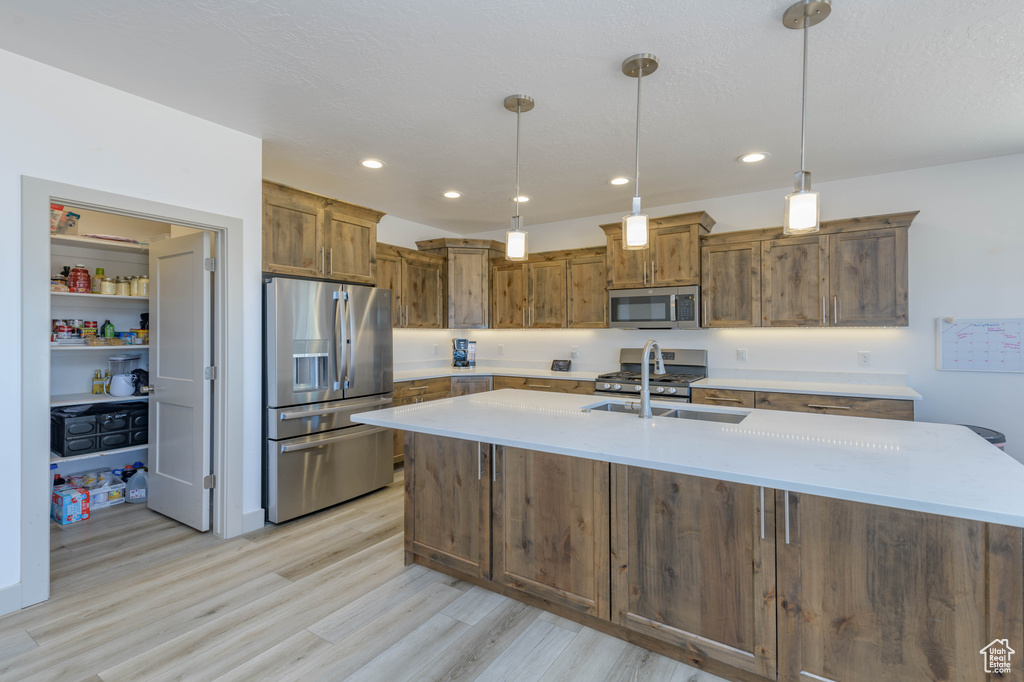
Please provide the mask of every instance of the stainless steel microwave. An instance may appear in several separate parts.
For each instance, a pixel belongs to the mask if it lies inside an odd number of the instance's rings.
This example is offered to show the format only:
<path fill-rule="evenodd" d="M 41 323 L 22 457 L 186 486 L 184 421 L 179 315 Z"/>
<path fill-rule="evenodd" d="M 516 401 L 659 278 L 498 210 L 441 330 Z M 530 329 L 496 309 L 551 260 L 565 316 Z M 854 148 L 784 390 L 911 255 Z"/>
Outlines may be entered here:
<path fill-rule="evenodd" d="M 610 328 L 635 329 L 700 329 L 700 286 L 684 286 L 640 289 L 609 290 L 609 324 Z"/>

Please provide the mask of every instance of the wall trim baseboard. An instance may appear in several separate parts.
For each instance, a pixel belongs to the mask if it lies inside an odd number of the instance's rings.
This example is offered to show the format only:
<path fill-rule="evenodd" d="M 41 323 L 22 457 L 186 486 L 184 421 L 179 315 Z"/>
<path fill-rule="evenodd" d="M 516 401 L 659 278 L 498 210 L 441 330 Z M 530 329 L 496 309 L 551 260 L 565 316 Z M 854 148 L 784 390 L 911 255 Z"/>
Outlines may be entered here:
<path fill-rule="evenodd" d="M 242 528 L 241 533 L 244 534 L 262 528 L 265 524 L 266 514 L 265 509 L 261 508 L 250 512 L 243 513 L 242 522 Z"/>
<path fill-rule="evenodd" d="M 11 613 L 22 609 L 22 594 L 21 583 L 16 583 L 6 587 L 0 588 L 0 615 Z"/>

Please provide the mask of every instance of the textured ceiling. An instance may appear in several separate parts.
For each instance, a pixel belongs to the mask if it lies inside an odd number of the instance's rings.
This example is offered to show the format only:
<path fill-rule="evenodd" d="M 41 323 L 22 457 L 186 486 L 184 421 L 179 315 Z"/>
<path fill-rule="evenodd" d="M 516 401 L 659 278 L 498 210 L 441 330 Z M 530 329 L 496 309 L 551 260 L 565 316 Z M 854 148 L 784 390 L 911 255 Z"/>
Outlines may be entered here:
<path fill-rule="evenodd" d="M 647 207 L 768 189 L 786 190 L 799 166 L 800 32 L 783 28 L 780 16 L 791 0 L 442 0 L 354 2 L 344 0 L 6 0 L 0 4 L 0 47 L 264 139 L 264 177 L 387 211 L 396 216 L 465 234 L 506 227 L 513 208 L 515 117 L 501 106 L 504 96 L 521 92 L 535 97 L 536 109 L 522 116 L 522 188 L 532 199 L 522 210 L 526 225 L 629 209 L 632 186 L 608 186 L 612 175 L 632 175 L 636 81 L 621 74 L 620 61 L 638 51 L 652 52 L 661 59 L 658 71 L 643 81 L 641 193 Z M 1019 0 L 834 0 L 831 18 L 811 29 L 807 164 L 817 182 L 1024 152 L 1024 3 Z M 755 167 L 736 163 L 738 154 L 757 149 L 773 155 Z M 366 156 L 385 160 L 385 169 L 370 172 L 358 164 Z M 449 188 L 465 193 L 458 201 L 440 197 Z"/>

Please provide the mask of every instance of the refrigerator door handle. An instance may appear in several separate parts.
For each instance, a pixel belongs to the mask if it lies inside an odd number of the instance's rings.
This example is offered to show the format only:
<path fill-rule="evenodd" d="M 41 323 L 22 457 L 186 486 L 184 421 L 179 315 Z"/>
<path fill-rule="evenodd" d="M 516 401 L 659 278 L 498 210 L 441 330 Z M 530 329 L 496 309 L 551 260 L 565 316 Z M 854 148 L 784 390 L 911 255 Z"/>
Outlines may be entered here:
<path fill-rule="evenodd" d="M 354 368 L 357 363 L 355 355 L 356 344 L 355 339 L 356 334 L 354 318 L 352 314 L 351 305 L 347 291 L 344 295 L 345 304 L 344 308 L 345 312 L 345 320 L 348 330 L 348 334 L 345 345 L 347 351 L 345 366 L 345 388 L 349 388 L 354 380 Z"/>
<path fill-rule="evenodd" d="M 341 320 L 341 298 L 342 292 L 336 290 L 333 295 L 335 304 L 334 309 L 334 318 L 332 327 L 333 333 L 334 380 L 334 390 L 338 390 L 342 388 L 341 379 L 341 361 L 340 357 L 341 349 L 341 330 L 340 326 Z"/>
<path fill-rule="evenodd" d="M 365 430 L 361 429 L 345 429 L 346 433 L 336 436 L 309 441 L 297 444 L 280 445 L 280 452 L 285 453 L 307 450 L 325 446 L 389 430 L 384 427 L 376 427 L 374 428 Z"/>

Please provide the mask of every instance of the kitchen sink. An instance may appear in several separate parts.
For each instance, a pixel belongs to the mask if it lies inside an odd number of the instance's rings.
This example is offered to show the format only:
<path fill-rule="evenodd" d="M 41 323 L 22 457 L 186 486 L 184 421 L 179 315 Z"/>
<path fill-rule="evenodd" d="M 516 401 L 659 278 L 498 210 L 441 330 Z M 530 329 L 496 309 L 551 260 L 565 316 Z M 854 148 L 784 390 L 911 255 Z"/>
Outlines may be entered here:
<path fill-rule="evenodd" d="M 750 411 L 738 411 L 733 408 L 695 407 L 690 406 L 677 408 L 673 408 L 652 405 L 652 416 L 657 417 L 663 417 L 732 424 L 737 424 L 743 421 Z M 640 401 L 604 401 L 581 408 L 585 412 L 593 411 L 622 413 L 635 415 L 639 413 Z"/>

